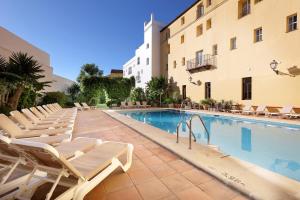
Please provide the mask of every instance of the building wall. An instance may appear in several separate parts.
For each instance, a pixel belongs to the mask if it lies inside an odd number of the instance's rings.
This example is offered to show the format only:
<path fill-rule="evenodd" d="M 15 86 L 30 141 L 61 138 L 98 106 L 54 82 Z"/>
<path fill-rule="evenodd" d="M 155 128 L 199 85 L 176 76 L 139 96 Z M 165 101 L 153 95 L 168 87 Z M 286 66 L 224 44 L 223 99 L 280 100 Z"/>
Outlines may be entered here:
<path fill-rule="evenodd" d="M 291 104 L 300 106 L 300 76 L 292 77 L 285 75 L 277 75 L 270 68 L 270 64 L 273 59 L 281 62 L 278 66 L 279 70 L 288 74 L 288 69 L 294 67 L 300 68 L 300 34 L 299 30 L 293 31 L 287 33 L 286 28 L 287 16 L 297 13 L 299 20 L 300 8 L 300 0 L 290 0 L 289 2 L 277 0 L 263 0 L 256 4 L 251 0 L 251 14 L 238 19 L 238 0 L 212 0 L 212 6 L 206 7 L 206 1 L 200 1 L 184 14 L 185 20 L 185 24 L 181 26 L 181 17 L 176 20 L 161 32 L 161 65 L 166 67 L 168 64 L 168 78 L 174 79 L 178 87 L 181 89 L 183 84 L 187 86 L 187 96 L 193 100 L 198 102 L 204 98 L 204 88 L 205 82 L 211 82 L 211 98 L 218 100 L 232 100 L 239 103 L 256 105 L 263 104 L 278 106 L 289 105 Z M 218 44 L 218 54 L 216 57 L 216 68 L 191 74 L 186 71 L 186 63 L 183 67 L 181 63 L 182 58 L 185 57 L 187 61 L 196 57 L 196 51 L 203 50 L 204 54 L 212 54 L 212 46 Z M 242 77 L 252 77 L 252 100 L 242 100 Z M 263 32 L 263 41 L 254 43 L 254 29 L 262 26 Z M 196 14 L 197 7 L 202 2 L 205 8 L 205 15 L 197 20 Z M 230 51 L 230 38 L 237 37 L 237 49 Z M 203 35 L 196 37 L 196 27 L 203 23 Z M 212 28 L 206 31 L 206 21 L 212 19 Z M 189 82 L 189 77 L 191 77 L 193 82 L 200 82 L 200 85 L 195 85 Z M 185 42 L 181 45 L 181 37 L 183 34 L 185 38 Z M 173 65 L 174 61 L 178 62 L 176 68 Z M 167 32 L 169 32 L 170 37 L 166 39 Z M 170 53 L 168 54 L 168 45 L 170 45 Z"/>
<path fill-rule="evenodd" d="M 128 78 L 132 76 L 136 77 L 136 87 L 140 87 L 145 89 L 146 83 L 150 81 L 152 77 L 160 76 L 160 54 L 159 50 L 160 46 L 160 31 L 163 27 L 161 23 L 154 20 L 154 16 L 151 14 L 151 20 L 144 23 L 144 43 L 137 49 L 136 49 L 134 57 L 124 64 L 123 67 L 124 77 Z M 132 74 L 129 74 L 129 68 L 132 68 Z M 141 61 L 138 65 L 138 58 Z M 149 59 L 149 64 L 147 64 L 147 59 Z"/>
<path fill-rule="evenodd" d="M 2 27 L 0 27 L 0 55 L 1 55 L 7 58 L 14 52 L 25 52 L 29 55 L 34 57 L 42 67 L 44 71 L 45 78 L 41 79 L 41 81 L 52 81 L 54 82 L 50 84 L 51 86 L 52 87 L 47 87 L 45 88 L 45 92 L 52 91 L 64 91 L 66 86 L 74 82 L 59 76 L 53 74 L 53 68 L 51 67 L 49 54 L 42 50 L 32 45 L 26 41 L 12 33 Z"/>

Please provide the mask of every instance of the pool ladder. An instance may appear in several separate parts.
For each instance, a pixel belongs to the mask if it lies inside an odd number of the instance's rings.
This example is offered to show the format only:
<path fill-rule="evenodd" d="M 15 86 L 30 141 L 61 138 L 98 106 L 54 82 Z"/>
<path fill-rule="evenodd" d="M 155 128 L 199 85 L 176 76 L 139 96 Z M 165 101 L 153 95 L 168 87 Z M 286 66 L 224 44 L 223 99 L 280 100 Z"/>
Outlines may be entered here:
<path fill-rule="evenodd" d="M 192 122 L 193 118 L 198 117 L 201 122 L 205 130 L 205 132 L 207 136 L 207 143 L 209 146 L 210 142 L 210 135 L 206 126 L 205 125 L 203 120 L 200 115 L 194 114 L 189 118 L 188 122 L 184 120 L 180 121 L 177 125 L 176 131 L 177 137 L 176 143 L 179 143 L 179 131 L 180 125 L 182 125 L 186 124 L 187 128 L 188 126 L 189 134 L 189 149 L 191 149 L 192 141 L 192 137 L 194 138 L 194 142 L 196 142 L 196 138 L 193 132 L 192 131 Z"/>

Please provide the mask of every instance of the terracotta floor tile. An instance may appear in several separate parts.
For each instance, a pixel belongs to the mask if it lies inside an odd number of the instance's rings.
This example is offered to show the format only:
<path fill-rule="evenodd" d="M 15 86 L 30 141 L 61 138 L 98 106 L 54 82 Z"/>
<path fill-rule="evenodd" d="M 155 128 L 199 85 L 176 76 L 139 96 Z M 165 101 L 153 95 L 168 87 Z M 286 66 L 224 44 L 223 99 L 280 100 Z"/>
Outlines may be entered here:
<path fill-rule="evenodd" d="M 176 171 L 172 168 L 166 164 L 161 164 L 157 165 L 149 166 L 150 170 L 159 178 L 163 178 L 164 177 L 169 176 L 176 173 Z"/>
<path fill-rule="evenodd" d="M 190 181 L 194 184 L 197 185 L 205 183 L 212 180 L 213 178 L 213 177 L 202 171 L 197 169 L 192 169 L 192 170 L 184 172 L 181 174 L 184 176 Z"/>
<path fill-rule="evenodd" d="M 176 171 L 181 173 L 187 171 L 194 169 L 191 165 L 182 160 L 174 160 L 176 161 L 172 161 L 168 163 L 172 168 L 176 170 Z"/>
<path fill-rule="evenodd" d="M 152 171 L 151 171 L 147 168 L 143 168 L 141 169 L 130 171 L 129 170 L 129 175 L 132 180 L 135 184 L 138 184 L 149 180 L 155 177 L 155 176 Z"/>
<path fill-rule="evenodd" d="M 118 172 L 106 178 L 104 182 L 105 190 L 108 192 L 112 192 L 117 190 L 124 189 L 124 188 L 132 186 L 133 184 L 130 178 L 126 173 Z"/>
<path fill-rule="evenodd" d="M 197 187 L 200 187 L 203 191 L 214 199 L 219 200 L 230 200 L 237 196 L 238 196 L 238 194 L 230 188 L 220 182 L 216 180 L 213 180 L 200 185 Z"/>
<path fill-rule="evenodd" d="M 138 189 L 143 199 L 148 200 L 152 200 L 161 199 L 172 195 L 171 193 L 165 185 L 157 179 L 151 179 L 153 180 L 147 181 L 145 182 L 136 186 Z"/>
<path fill-rule="evenodd" d="M 105 200 L 106 198 L 106 192 L 103 182 L 101 183 L 97 186 L 85 196 L 84 200 Z"/>
<path fill-rule="evenodd" d="M 174 154 L 170 152 L 163 152 L 159 154 L 158 153 L 159 158 L 166 162 L 175 161 L 173 160 L 177 160 L 180 158 Z"/>
<path fill-rule="evenodd" d="M 176 192 L 189 188 L 193 186 L 191 182 L 189 182 L 186 178 L 179 174 L 175 174 L 173 175 L 172 175 L 165 177 L 161 179 L 163 182 L 171 191 Z"/>
<path fill-rule="evenodd" d="M 152 152 L 146 149 L 142 150 L 135 150 L 134 152 L 139 158 L 143 158 L 152 156 L 153 155 Z"/>
<path fill-rule="evenodd" d="M 118 191 L 107 194 L 107 200 L 140 200 L 142 199 L 138 192 L 134 186 L 131 186 L 133 187 L 122 189 L 124 190 L 118 190 Z"/>
<path fill-rule="evenodd" d="M 162 153 L 163 152 L 164 152 L 168 151 L 161 147 L 156 147 L 154 148 L 148 148 L 152 153 L 158 155 Z"/>
<path fill-rule="evenodd" d="M 132 164 L 128 172 L 138 170 L 143 168 L 147 168 L 145 164 L 139 159 L 138 158 L 134 160 L 133 159 Z"/>
<path fill-rule="evenodd" d="M 202 191 L 202 190 L 195 186 L 186 189 L 178 192 L 176 192 L 177 197 L 182 200 L 213 200 L 213 199 Z"/>
<path fill-rule="evenodd" d="M 154 165 L 164 164 L 164 162 L 157 156 L 149 156 L 151 157 L 146 157 L 141 159 L 143 163 L 146 163 L 144 164 L 150 167 Z"/>

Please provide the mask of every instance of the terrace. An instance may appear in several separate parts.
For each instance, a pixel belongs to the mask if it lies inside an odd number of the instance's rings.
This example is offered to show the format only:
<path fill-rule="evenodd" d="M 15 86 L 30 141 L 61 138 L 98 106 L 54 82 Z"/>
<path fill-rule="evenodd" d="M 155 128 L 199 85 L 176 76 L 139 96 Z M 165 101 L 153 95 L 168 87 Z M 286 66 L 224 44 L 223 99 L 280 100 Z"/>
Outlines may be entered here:
<path fill-rule="evenodd" d="M 74 132 L 74 137 L 91 137 L 100 138 L 104 140 L 108 140 L 128 142 L 134 144 L 134 159 L 133 164 L 127 173 L 117 171 L 111 175 L 87 195 L 85 199 L 152 199 L 223 199 L 232 199 L 237 200 L 248 199 L 241 194 L 207 173 L 197 168 L 185 161 L 175 154 L 161 146 L 120 122 L 114 119 L 104 112 L 97 110 L 89 111 L 79 112 L 76 120 Z"/>

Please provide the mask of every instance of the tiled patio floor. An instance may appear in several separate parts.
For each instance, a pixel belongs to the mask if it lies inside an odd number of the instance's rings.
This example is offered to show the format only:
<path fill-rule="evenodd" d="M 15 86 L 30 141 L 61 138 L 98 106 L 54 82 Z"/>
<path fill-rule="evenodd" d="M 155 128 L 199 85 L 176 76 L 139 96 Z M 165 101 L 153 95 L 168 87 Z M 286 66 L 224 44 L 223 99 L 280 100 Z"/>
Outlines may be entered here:
<path fill-rule="evenodd" d="M 91 192 L 87 195 L 85 199 L 97 200 L 102 199 L 108 200 L 115 199 L 125 200 L 146 199 L 152 200 L 161 199 L 183 199 L 187 200 L 198 199 L 203 199 L 238 200 L 247 199 L 207 174 L 190 165 L 186 162 L 182 160 L 174 154 L 154 143 L 126 126 L 115 120 L 99 110 L 88 111 L 80 112 L 79 111 L 74 132 L 75 137 L 79 136 L 100 138 L 104 140 L 110 140 L 128 142 L 134 144 L 134 160 L 131 168 L 126 174 L 119 170 L 107 178 Z"/>

